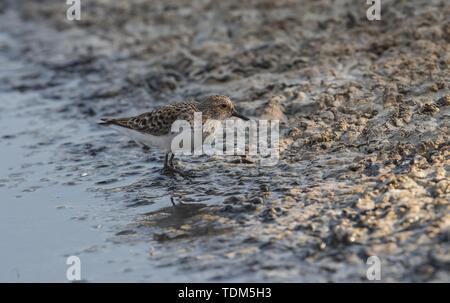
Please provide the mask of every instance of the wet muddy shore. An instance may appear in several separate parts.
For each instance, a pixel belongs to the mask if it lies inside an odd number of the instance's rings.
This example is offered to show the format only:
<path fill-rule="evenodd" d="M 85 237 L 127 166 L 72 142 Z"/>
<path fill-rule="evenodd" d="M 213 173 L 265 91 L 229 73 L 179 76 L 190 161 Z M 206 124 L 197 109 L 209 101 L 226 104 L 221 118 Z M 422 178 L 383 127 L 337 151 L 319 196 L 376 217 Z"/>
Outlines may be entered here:
<path fill-rule="evenodd" d="M 65 1 L 23 1 L 0 2 L 0 137 L 2 148 L 0 186 L 2 229 L 8 231 L 2 240 L 9 248 L 3 251 L 1 281 L 45 280 L 65 281 L 65 257 L 76 254 L 86 261 L 85 281 L 220 282 L 366 282 L 367 257 L 378 256 L 382 262 L 382 282 L 450 282 L 450 139 L 450 4 L 446 1 L 382 1 L 382 20 L 373 23 L 366 19 L 366 3 L 353 1 L 101 1 L 82 1 L 81 21 L 67 21 Z M 275 166 L 263 167 L 237 157 L 183 157 L 180 165 L 197 175 L 192 181 L 171 179 L 159 174 L 164 155 L 153 149 L 145 151 L 131 140 L 95 124 L 100 117 L 134 115 L 152 107 L 214 93 L 230 95 L 244 115 L 257 119 L 281 120 L 280 162 Z M 62 264 L 55 272 L 35 263 Z M 69 232 L 71 240 L 60 238 L 59 229 Z M 27 254 L 34 249 L 36 261 Z"/>

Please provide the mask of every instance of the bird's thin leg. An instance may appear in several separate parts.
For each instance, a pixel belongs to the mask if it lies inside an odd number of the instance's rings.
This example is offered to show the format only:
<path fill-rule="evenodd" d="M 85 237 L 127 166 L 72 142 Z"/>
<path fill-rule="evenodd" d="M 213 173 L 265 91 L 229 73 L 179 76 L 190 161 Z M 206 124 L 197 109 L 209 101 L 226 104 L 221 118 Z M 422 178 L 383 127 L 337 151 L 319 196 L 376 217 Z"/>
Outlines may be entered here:
<path fill-rule="evenodd" d="M 169 161 L 169 165 L 172 167 L 174 167 L 173 161 L 174 159 L 174 155 L 175 157 L 174 153 L 172 153 Z"/>
<path fill-rule="evenodd" d="M 164 167 L 165 169 L 169 167 L 168 162 L 169 157 L 169 153 L 166 153 L 165 158 Z"/>

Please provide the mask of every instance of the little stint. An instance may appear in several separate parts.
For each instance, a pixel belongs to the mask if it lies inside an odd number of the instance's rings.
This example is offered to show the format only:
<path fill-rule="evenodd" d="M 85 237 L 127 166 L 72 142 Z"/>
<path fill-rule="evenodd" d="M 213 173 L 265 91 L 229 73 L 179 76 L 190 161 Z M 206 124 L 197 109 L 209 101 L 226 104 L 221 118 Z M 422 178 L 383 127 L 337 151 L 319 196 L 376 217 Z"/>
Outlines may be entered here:
<path fill-rule="evenodd" d="M 233 117 L 237 117 L 244 120 L 250 120 L 237 112 L 233 103 L 229 97 L 221 95 L 211 95 L 198 100 L 171 104 L 157 108 L 152 111 L 143 113 L 139 115 L 125 118 L 102 118 L 99 124 L 106 126 L 112 126 L 126 134 L 137 142 L 146 146 L 154 146 L 166 152 L 163 172 L 171 174 L 176 173 L 184 177 L 188 176 L 185 173 L 175 168 L 173 163 L 174 155 L 171 149 L 171 142 L 175 135 L 171 131 L 172 124 L 177 120 L 184 120 L 190 123 L 193 121 L 195 112 L 201 112 L 202 116 L 202 123 L 206 123 L 209 119 L 220 120 L 224 120 Z"/>

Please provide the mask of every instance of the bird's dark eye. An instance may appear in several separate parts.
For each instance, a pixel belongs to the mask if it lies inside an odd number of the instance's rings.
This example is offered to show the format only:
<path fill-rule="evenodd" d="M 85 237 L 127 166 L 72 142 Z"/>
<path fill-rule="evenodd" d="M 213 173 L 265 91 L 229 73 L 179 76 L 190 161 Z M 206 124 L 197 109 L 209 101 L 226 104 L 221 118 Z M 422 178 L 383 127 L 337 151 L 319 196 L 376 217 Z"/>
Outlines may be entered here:
<path fill-rule="evenodd" d="M 227 109 L 227 104 L 222 104 L 221 107 L 225 109 L 226 107 Z"/>

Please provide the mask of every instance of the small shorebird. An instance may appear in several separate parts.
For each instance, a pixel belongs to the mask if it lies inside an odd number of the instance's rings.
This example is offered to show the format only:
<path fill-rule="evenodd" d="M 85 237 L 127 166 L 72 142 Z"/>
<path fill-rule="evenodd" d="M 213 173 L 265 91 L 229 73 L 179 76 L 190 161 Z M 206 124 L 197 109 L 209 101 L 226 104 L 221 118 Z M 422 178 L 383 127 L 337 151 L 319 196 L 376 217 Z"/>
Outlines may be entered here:
<path fill-rule="evenodd" d="M 221 120 L 233 117 L 237 117 L 244 120 L 249 120 L 248 118 L 238 113 L 229 97 L 220 95 L 211 95 L 198 100 L 171 104 L 157 108 L 152 111 L 143 113 L 136 116 L 124 118 L 103 118 L 99 125 L 112 126 L 116 129 L 123 132 L 136 141 L 146 146 L 154 146 L 159 148 L 166 152 L 163 172 L 172 174 L 176 173 L 184 177 L 187 177 L 183 172 L 175 168 L 173 162 L 174 154 L 171 150 L 171 142 L 175 135 L 171 131 L 172 124 L 177 120 L 185 120 L 191 123 L 194 118 L 194 113 L 198 112 L 202 112 L 202 123 L 206 123 L 208 119 Z"/>

